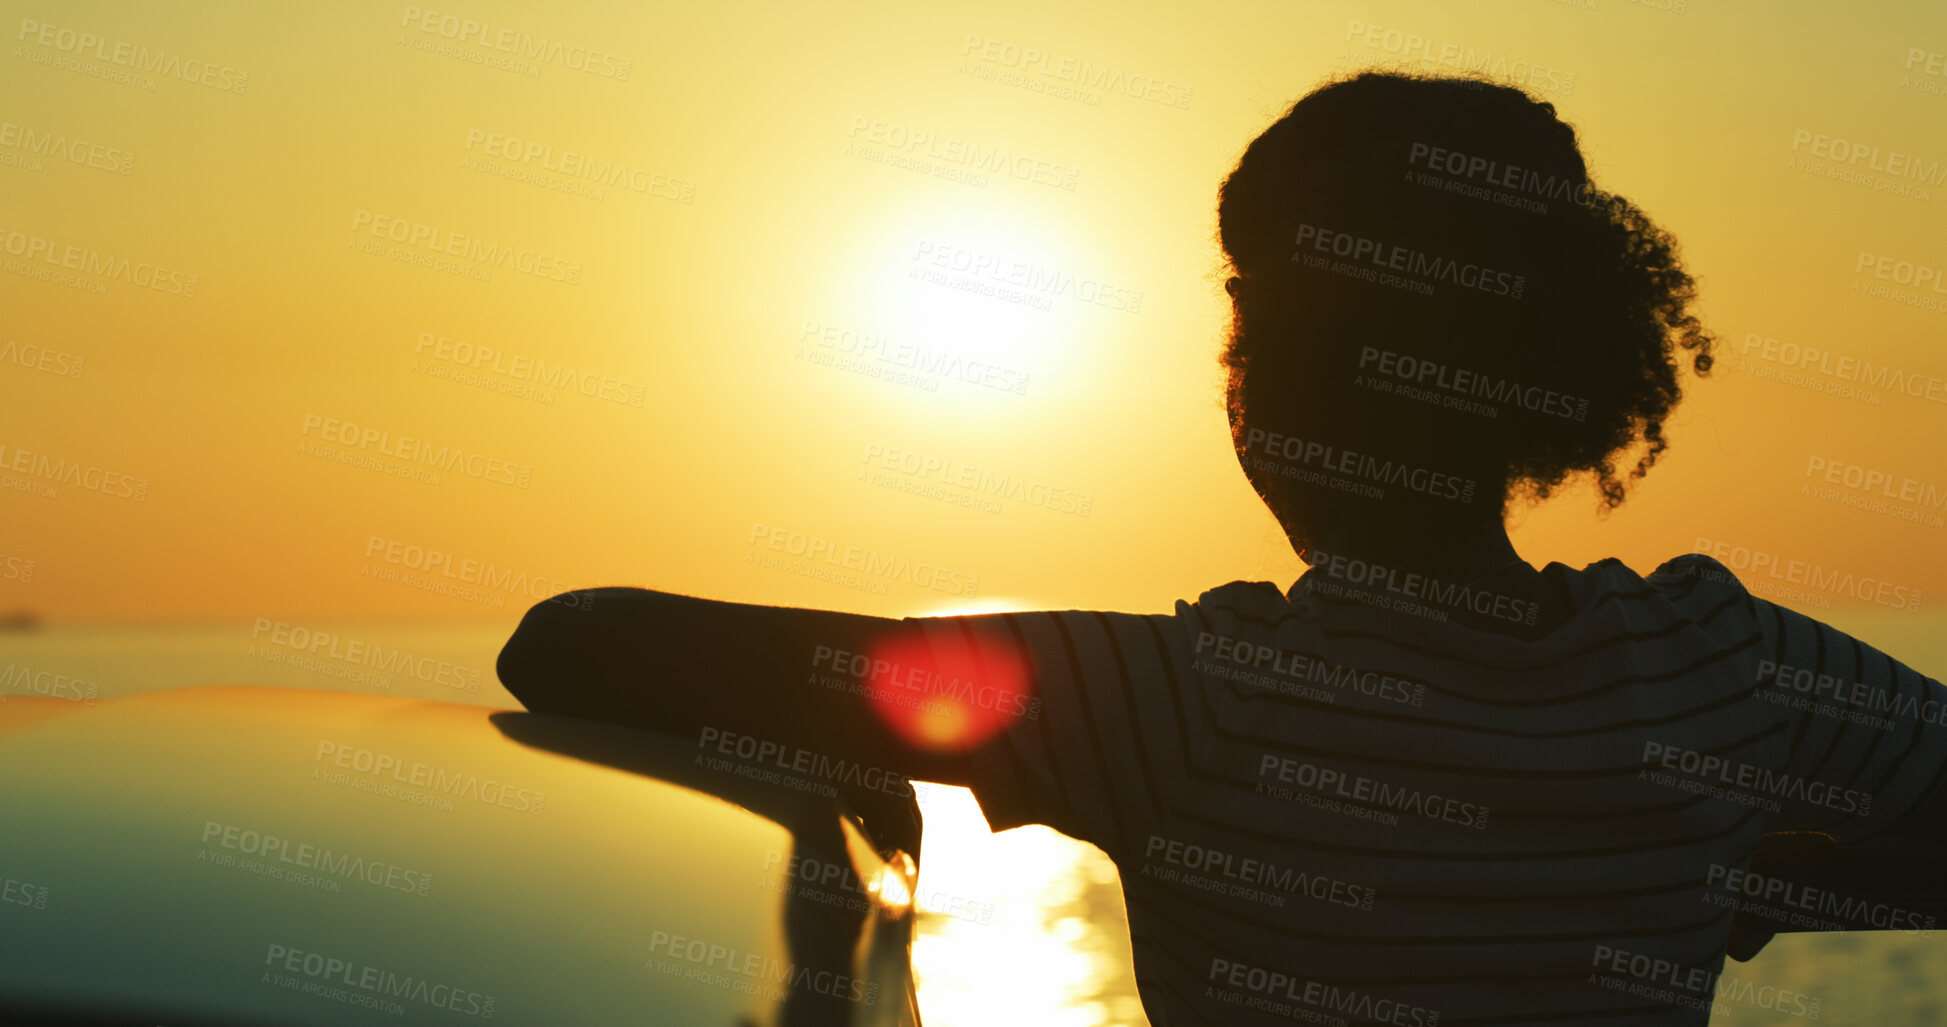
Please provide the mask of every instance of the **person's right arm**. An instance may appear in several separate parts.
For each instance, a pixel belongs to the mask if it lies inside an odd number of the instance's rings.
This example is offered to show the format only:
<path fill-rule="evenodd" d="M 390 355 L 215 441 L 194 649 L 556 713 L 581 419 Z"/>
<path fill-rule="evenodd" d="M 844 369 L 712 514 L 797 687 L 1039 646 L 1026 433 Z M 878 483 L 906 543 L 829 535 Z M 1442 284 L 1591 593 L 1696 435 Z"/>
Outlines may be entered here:
<path fill-rule="evenodd" d="M 1752 699 L 1789 724 L 1789 754 L 1775 791 L 1781 807 L 1768 818 L 1764 843 L 1751 856 L 1749 882 L 1761 884 L 1756 909 L 1739 912 L 1726 945 L 1731 959 L 1750 960 L 1779 932 L 1870 929 L 1929 930 L 1947 918 L 1947 730 L 1947 686 L 1828 624 L 1746 593 L 1739 597 L 1754 618 L 1760 637 Z M 1866 911 L 1841 921 L 1826 915 L 1781 920 L 1770 896 L 1776 885 L 1808 902 L 1815 896 L 1837 896 L 1839 910 Z"/>
<path fill-rule="evenodd" d="M 1780 792 L 1782 809 L 1773 815 L 1767 831 L 1822 834 L 1841 844 L 1890 855 L 1947 855 L 1947 686 L 1866 643 L 1802 613 L 1753 596 L 1748 599 L 1762 637 L 1753 696 L 1756 700 L 1791 711 L 1790 755 L 1782 770 L 1792 778 Z"/>

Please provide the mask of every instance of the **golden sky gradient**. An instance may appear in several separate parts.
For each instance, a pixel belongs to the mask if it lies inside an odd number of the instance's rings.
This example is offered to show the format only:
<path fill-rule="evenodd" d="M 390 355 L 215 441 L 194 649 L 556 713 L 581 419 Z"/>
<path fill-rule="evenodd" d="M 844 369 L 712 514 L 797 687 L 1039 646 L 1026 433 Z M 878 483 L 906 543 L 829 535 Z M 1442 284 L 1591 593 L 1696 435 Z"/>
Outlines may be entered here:
<path fill-rule="evenodd" d="M 65 620 L 364 617 L 512 619 L 532 601 L 565 588 L 626 583 L 727 599 L 905 616 L 989 606 L 1157 610 L 1238 577 L 1290 583 L 1302 570 L 1230 454 L 1215 360 L 1226 312 L 1214 239 L 1215 189 L 1244 146 L 1290 102 L 1331 74 L 1379 62 L 1453 71 L 1470 59 L 1529 82 L 1579 128 L 1599 184 L 1632 197 L 1678 237 L 1724 348 L 1715 380 L 1696 384 L 1671 425 L 1673 448 L 1620 512 L 1600 521 L 1585 490 L 1518 518 L 1517 545 L 1532 562 L 1622 558 L 1643 572 L 1710 539 L 1919 591 L 1923 610 L 1947 601 L 1947 282 L 1946 11 L 1937 6 L 1518 0 L 1468 4 L 1348 2 L 1064 7 L 1044 4 L 784 6 L 748 3 L 548 8 L 479 1 L 467 6 L 9 3 L 0 95 L 0 606 Z M 1783 380 L 1808 349 L 1897 371 L 1914 395 L 1805 368 L 1806 380 L 1861 390 L 1837 395 Z M 953 484 L 1001 475 L 1038 487 L 991 500 Z M 857 578 L 829 582 L 797 572 L 851 561 Z"/>

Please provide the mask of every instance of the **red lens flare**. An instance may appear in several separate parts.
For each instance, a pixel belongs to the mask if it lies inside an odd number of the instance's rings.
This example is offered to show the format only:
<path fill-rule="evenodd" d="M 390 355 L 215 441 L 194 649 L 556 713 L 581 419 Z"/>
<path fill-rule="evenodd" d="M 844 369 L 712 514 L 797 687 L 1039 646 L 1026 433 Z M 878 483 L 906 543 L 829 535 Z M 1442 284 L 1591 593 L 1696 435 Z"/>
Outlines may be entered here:
<path fill-rule="evenodd" d="M 858 676 L 876 713 L 909 743 L 917 747 L 946 751 L 973 750 L 1016 719 L 1028 717 L 1035 708 L 1029 671 L 1013 644 L 975 630 L 968 633 L 969 643 L 946 653 L 930 645 L 918 628 L 883 641 L 866 654 L 871 664 Z"/>

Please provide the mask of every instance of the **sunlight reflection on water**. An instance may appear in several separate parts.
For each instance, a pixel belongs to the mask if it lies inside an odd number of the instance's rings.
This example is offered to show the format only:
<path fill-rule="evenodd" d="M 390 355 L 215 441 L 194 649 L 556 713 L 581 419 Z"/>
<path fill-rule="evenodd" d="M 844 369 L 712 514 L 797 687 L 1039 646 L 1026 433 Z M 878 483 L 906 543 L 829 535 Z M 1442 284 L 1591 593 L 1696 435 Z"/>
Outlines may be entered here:
<path fill-rule="evenodd" d="M 920 914 L 913 959 L 921 1012 L 927 1027 L 970 1027 L 1015 1021 L 1076 1027 L 1147 1027 L 1129 969 L 1129 943 L 1117 869 L 1101 851 L 1040 826 L 991 834 L 969 790 L 929 785 L 924 791 L 925 834 L 920 883 Z"/>

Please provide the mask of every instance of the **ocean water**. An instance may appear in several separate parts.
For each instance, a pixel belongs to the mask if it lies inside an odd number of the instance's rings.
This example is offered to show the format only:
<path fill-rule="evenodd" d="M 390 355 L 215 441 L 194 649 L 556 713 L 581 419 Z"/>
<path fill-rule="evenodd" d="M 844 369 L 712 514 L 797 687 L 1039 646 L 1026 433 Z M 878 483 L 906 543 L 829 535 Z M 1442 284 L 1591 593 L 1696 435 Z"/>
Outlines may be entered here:
<path fill-rule="evenodd" d="M 926 826 L 914 960 L 923 1015 L 929 1027 L 963 1027 L 1009 1022 L 1085 1027 L 1146 1024 L 1134 988 L 1119 884 L 1114 865 L 1095 848 L 1037 826 L 992 835 L 969 792 L 955 788 L 929 788 L 922 797 Z M 85 703 L 159 689 L 214 684 L 247 684 L 402 696 L 499 708 L 519 708 L 494 677 L 493 662 L 507 630 L 500 625 L 364 623 L 298 625 L 256 622 L 181 626 L 64 626 L 0 634 L 0 696 L 41 693 Z M 1947 937 L 1865 932 L 1778 936 L 1752 963 L 1727 962 L 1712 1022 L 1886 1026 L 1947 1024 Z M 1879 610 L 1807 610 L 1937 678 L 1947 676 L 1947 616 Z"/>

